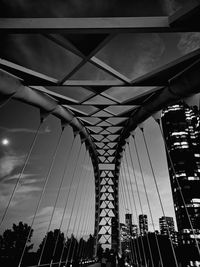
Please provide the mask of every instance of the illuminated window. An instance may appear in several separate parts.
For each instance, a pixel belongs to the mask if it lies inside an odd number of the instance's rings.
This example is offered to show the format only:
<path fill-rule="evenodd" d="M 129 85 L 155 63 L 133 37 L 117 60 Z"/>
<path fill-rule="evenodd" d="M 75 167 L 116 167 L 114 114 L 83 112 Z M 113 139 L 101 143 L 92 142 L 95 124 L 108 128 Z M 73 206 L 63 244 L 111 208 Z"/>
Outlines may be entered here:
<path fill-rule="evenodd" d="M 196 177 L 189 176 L 188 179 L 189 180 L 200 180 L 199 177 L 196 176 Z"/>
<path fill-rule="evenodd" d="M 193 198 L 191 201 L 194 203 L 200 203 L 200 198 Z"/>
<path fill-rule="evenodd" d="M 181 148 L 189 148 L 189 146 L 187 145 L 182 145 Z"/>

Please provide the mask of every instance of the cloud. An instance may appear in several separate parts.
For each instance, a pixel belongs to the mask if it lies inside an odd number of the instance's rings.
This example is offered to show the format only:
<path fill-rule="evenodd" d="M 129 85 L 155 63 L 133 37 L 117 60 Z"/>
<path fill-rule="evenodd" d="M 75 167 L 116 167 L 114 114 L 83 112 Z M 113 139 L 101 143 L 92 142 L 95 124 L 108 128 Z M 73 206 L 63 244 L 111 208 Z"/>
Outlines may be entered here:
<path fill-rule="evenodd" d="M 35 192 L 37 192 L 41 191 L 41 187 L 37 185 L 39 181 L 40 183 L 40 179 L 38 179 L 37 175 L 30 173 L 22 174 L 21 177 L 20 176 L 20 173 L 14 173 L 13 175 L 9 175 L 12 171 L 15 166 L 16 168 L 16 164 L 12 164 L 12 168 L 10 167 L 8 175 L 6 175 L 1 179 L 0 198 L 1 208 L 5 208 L 7 205 L 14 189 L 16 190 L 15 191 L 14 196 L 10 204 L 10 207 L 14 207 L 22 201 L 26 200 L 26 202 L 34 197 Z M 19 183 L 18 182 L 19 176 L 20 178 L 20 182 Z M 16 189 L 15 187 L 17 182 L 18 183 Z"/>
<path fill-rule="evenodd" d="M 50 220 L 54 207 L 52 206 L 48 206 L 41 208 L 39 212 L 37 213 L 35 221 L 35 230 L 47 230 Z M 51 229 L 59 228 L 63 214 L 64 208 L 56 207 L 53 217 L 51 225 Z M 65 213 L 64 222 L 62 226 L 62 227 L 66 225 L 66 224 L 65 220 L 70 218 L 70 214 L 67 212 Z M 31 220 L 33 219 L 34 215 L 30 215 L 28 219 Z"/>
<path fill-rule="evenodd" d="M 19 187 L 18 186 L 17 193 L 15 194 L 19 195 L 19 198 L 20 200 L 25 198 L 25 194 L 26 196 L 29 192 L 30 193 L 41 191 L 41 187 L 37 186 L 24 185 Z"/>
<path fill-rule="evenodd" d="M 184 55 L 197 49 L 200 48 L 200 33 L 198 32 L 194 33 L 184 33 L 180 34 L 181 36 L 179 41 L 177 47 L 182 54 Z"/>
<path fill-rule="evenodd" d="M 19 179 L 20 174 L 21 176 L 21 181 L 23 184 L 29 184 L 34 183 L 38 181 L 37 179 L 30 179 L 30 177 L 34 177 L 37 175 L 35 174 L 27 173 L 25 174 L 17 173 L 15 174 L 14 174 L 10 176 L 3 177 L 2 182 L 13 182 L 17 179 Z"/>
<path fill-rule="evenodd" d="M 24 155 L 6 154 L 0 158 L 0 178 L 2 178 L 12 173 L 17 167 L 22 166 L 22 165 L 24 162 Z"/>
<path fill-rule="evenodd" d="M 1 130 L 11 133 L 36 133 L 36 130 L 35 129 L 23 128 L 12 128 L 0 127 Z M 51 131 L 50 127 L 48 126 L 47 125 L 45 129 L 38 132 L 40 134 L 50 133 Z"/>
<path fill-rule="evenodd" d="M 41 191 L 41 187 L 34 185 L 33 186 L 34 183 L 31 184 L 33 185 L 28 184 L 18 186 L 13 198 L 9 206 L 10 207 L 14 207 L 18 205 L 20 204 L 18 203 L 24 202 L 24 200 L 28 203 L 29 200 L 33 198 L 35 192 L 37 192 Z M 9 201 L 14 188 L 14 184 L 13 183 L 13 187 L 9 184 L 2 184 L 0 190 L 0 208 L 3 209 L 6 207 L 7 207 Z"/>

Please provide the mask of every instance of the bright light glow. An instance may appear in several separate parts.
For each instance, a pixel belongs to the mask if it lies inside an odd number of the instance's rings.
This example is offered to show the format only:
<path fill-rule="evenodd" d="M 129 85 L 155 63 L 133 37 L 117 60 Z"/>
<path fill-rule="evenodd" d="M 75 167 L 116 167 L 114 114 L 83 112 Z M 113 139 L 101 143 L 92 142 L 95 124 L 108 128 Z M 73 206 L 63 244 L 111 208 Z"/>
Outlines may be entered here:
<path fill-rule="evenodd" d="M 8 146 L 10 143 L 9 139 L 5 138 L 4 138 L 1 140 L 1 144 L 4 146 Z"/>
<path fill-rule="evenodd" d="M 192 201 L 194 203 L 200 203 L 200 198 L 193 198 Z"/>

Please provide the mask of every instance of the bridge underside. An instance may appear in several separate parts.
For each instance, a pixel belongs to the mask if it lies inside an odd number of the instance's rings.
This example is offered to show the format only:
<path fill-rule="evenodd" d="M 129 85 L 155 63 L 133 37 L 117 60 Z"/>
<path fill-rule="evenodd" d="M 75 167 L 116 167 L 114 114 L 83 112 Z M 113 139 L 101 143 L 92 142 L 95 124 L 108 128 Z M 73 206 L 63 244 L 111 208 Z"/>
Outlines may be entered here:
<path fill-rule="evenodd" d="M 96 241 L 102 244 L 109 245 L 115 250 L 119 250 L 119 209 L 118 188 L 120 163 L 126 141 L 132 131 L 144 120 L 167 105 L 196 93 L 200 92 L 200 49 L 191 52 L 145 74 L 135 78 L 125 75 L 126 62 L 123 62 L 122 71 L 116 70 L 114 66 L 108 65 L 109 51 L 113 57 L 112 48 L 124 33 L 124 39 L 127 43 L 127 34 L 149 33 L 199 32 L 199 23 L 196 23 L 200 12 L 200 4 L 195 4 L 169 17 L 125 18 L 95 19 L 88 18 L 80 19 L 76 18 L 60 19 L 56 18 L 46 19 L 29 18 L 23 19 L 0 19 L 0 31 L 3 37 L 0 64 L 0 82 L 1 104 L 5 103 L 9 98 L 14 98 L 36 106 L 47 113 L 51 113 L 72 126 L 74 131 L 78 132 L 89 150 L 94 168 L 96 199 L 95 228 Z"/>

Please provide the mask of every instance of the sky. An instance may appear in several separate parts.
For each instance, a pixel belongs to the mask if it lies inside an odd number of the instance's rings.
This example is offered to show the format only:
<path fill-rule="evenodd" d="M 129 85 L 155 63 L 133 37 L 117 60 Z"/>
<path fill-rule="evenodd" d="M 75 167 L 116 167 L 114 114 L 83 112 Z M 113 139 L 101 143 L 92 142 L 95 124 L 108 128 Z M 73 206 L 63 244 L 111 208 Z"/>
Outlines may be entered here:
<path fill-rule="evenodd" d="M 74 137 L 73 130 L 67 127 L 64 131 L 53 168 L 50 173 L 48 182 L 34 223 L 34 240 L 36 245 L 48 229 L 48 224 L 52 214 L 62 177 L 65 176 L 55 210 L 50 229 L 59 228 L 66 200 L 69 192 L 67 208 L 61 230 L 70 235 L 72 231 L 78 234 L 78 222 L 80 218 L 83 224 L 88 217 L 93 217 L 94 211 L 94 180 L 92 176 L 92 169 L 90 160 L 84 146 L 81 143 L 78 135 L 75 139 L 72 150 L 70 150 L 71 144 Z M 0 109 L 0 119 L 1 123 L 0 128 L 0 179 L 1 183 L 0 192 L 0 213 L 2 217 L 14 186 L 23 166 L 37 127 L 39 123 L 39 114 L 38 109 L 11 99 L 11 101 Z M 12 200 L 4 221 L 1 227 L 1 231 L 7 228 L 11 228 L 12 224 L 21 221 L 31 224 L 42 189 L 50 167 L 53 154 L 61 132 L 60 120 L 52 116 L 47 119 L 43 124 L 40 130 L 34 147 L 27 165 L 23 173 L 20 183 Z M 90 220 L 87 225 L 87 229 L 82 224 L 84 235 L 94 232 L 94 220 Z M 84 220 L 84 211 L 83 207 L 89 212 Z M 73 215 L 70 221 L 70 216 L 74 204 Z M 5 145 L 2 141 L 7 139 L 9 143 Z M 74 222 L 78 210 L 78 215 L 76 225 Z M 76 191 L 78 189 L 76 199 L 74 203 Z M 70 185 L 73 176 L 73 182 L 70 188 Z M 80 157 L 78 152 L 80 149 Z M 81 228 L 79 227 L 79 235 Z"/>
<path fill-rule="evenodd" d="M 200 47 L 200 33 L 179 33 L 163 34 L 127 34 L 117 36 L 96 55 L 98 57 L 128 77 L 133 79 Z M 171 14 L 185 4 L 187 0 L 153 0 L 132 1 L 102 0 L 89 1 L 73 0 L 69 1 L 59 0 L 55 6 L 55 1 L 1 0 L 1 7 L 0 15 L 10 17 L 38 17 L 42 16 L 53 17 L 116 16 L 154 16 Z M 6 105 L 0 108 L 0 196 L 1 204 L 0 211 L 1 217 L 6 206 L 14 185 L 22 167 L 39 122 L 39 111 L 35 108 L 11 99 Z M 37 140 L 23 175 L 22 183 L 19 187 L 16 194 L 11 203 L 10 208 L 2 226 L 2 230 L 21 220 L 28 223 L 32 221 L 38 198 L 41 193 L 45 178 L 47 177 L 52 158 L 61 130 L 61 125 L 57 118 L 49 116 L 41 127 Z M 12 60 L 17 63 L 51 76 L 60 79 L 75 66 L 80 62 L 80 58 L 72 56 L 70 52 L 64 51 L 60 48 L 55 51 L 55 46 L 50 41 L 39 35 L 33 36 L 14 35 L 1 40 L 1 57 Z M 75 215 L 70 219 L 70 207 L 72 210 L 76 188 L 78 188 L 78 197 L 75 203 L 75 213 L 80 209 L 79 215 L 85 223 L 82 228 L 87 234 L 93 232 L 94 224 L 94 183 L 91 163 L 86 156 L 84 145 L 82 145 L 79 160 L 77 152 L 81 145 L 79 137 L 77 136 L 68 161 L 64 184 L 56 208 L 51 227 L 59 225 L 68 191 L 70 187 L 70 180 L 73 176 L 73 171 L 77 163 L 77 170 L 74 176 L 75 180 L 69 198 L 69 206 L 64 220 L 65 230 L 73 231 Z M 39 239 L 48 229 L 48 225 L 55 202 L 58 189 L 66 164 L 68 154 L 70 150 L 70 145 L 74 137 L 72 129 L 66 128 L 63 134 L 56 159 L 49 177 L 49 181 L 33 227 L 35 229 L 34 240 L 38 245 Z M 166 213 L 166 215 L 175 217 L 173 207 L 168 171 L 163 143 L 158 127 L 153 118 L 149 118 L 144 125 L 144 129 L 158 183 Z M 144 144 L 140 130 L 136 129 L 135 136 L 141 158 L 141 162 L 155 221 L 156 228 L 158 229 L 158 218 L 163 215 L 160 208 Z M 82 79 L 106 79 L 103 73 L 95 71 L 88 65 L 73 78 Z M 139 168 L 132 141 L 130 139 L 130 145 L 135 164 L 135 168 L 141 193 L 144 212 L 149 215 L 143 187 L 142 186 Z M 115 97 L 123 95 L 126 99 L 130 93 L 127 89 L 119 88 L 112 92 Z M 124 207 L 120 201 L 120 220 L 123 221 L 126 208 L 132 213 L 131 207 Z M 130 160 L 130 156 L 127 151 L 129 170 L 133 175 L 133 170 Z M 84 217 L 84 209 L 88 209 L 88 215 Z M 9 141 L 6 145 L 1 142 L 6 139 Z M 128 183 L 128 171 L 126 170 L 126 178 Z M 138 204 L 137 194 L 135 190 L 136 200 Z M 133 220 L 137 221 L 135 214 Z M 139 207 L 137 213 L 141 213 Z M 152 222 L 148 221 L 151 227 Z M 67 225 L 70 220 L 69 228 Z"/>
<path fill-rule="evenodd" d="M 1 186 L 0 191 L 1 200 L 0 215 L 2 216 L 8 202 L 10 195 L 22 168 L 36 129 L 39 123 L 39 113 L 37 109 L 26 104 L 21 103 L 15 100 L 9 100 L 11 101 L 0 109 L 0 140 L 1 144 L 0 167 Z M 50 116 L 46 120 L 41 128 L 35 145 L 22 178 L 20 186 L 17 189 L 6 216 L 3 224 L 1 230 L 11 227 L 12 223 L 18 223 L 20 220 L 29 224 L 32 222 L 37 203 L 43 187 L 44 181 L 47 176 L 53 152 L 57 143 L 61 129 L 59 119 Z M 78 168 L 74 177 L 73 188 L 70 192 L 66 215 L 61 229 L 65 232 L 70 233 L 73 229 L 77 211 L 79 211 L 78 219 L 84 220 L 83 215 L 85 209 L 87 211 L 88 227 L 86 234 L 92 233 L 94 228 L 94 179 L 92 175 L 92 167 L 89 159 L 85 157 L 85 150 L 83 145 L 79 161 Z M 73 137 L 73 133 L 70 128 L 66 128 L 63 134 L 62 140 L 44 195 L 33 226 L 34 230 L 34 236 L 33 241 L 38 244 L 41 236 L 48 230 L 50 220 L 58 190 L 62 177 Z M 162 139 L 157 126 L 152 118 L 144 123 L 145 129 L 145 133 L 152 158 L 152 163 L 154 167 L 166 213 L 169 216 L 174 216 L 169 179 Z M 154 217 L 155 219 L 154 223 L 158 230 L 158 219 L 162 214 L 158 201 L 155 188 L 153 185 L 153 179 L 146 154 L 140 130 L 136 130 L 136 140 L 141 160 L 142 167 Z M 67 170 L 61 192 L 56 207 L 50 229 L 60 226 L 65 201 L 69 191 L 70 183 L 80 147 L 80 141 L 77 135 L 72 152 L 69 157 Z M 149 215 L 149 212 L 142 184 L 137 160 L 134 151 L 133 143 L 130 138 L 130 146 L 135 164 L 135 170 L 137 177 L 140 190 L 140 196 L 142 200 L 143 212 Z M 127 211 L 133 213 L 133 217 L 135 224 L 137 221 L 135 210 L 128 205 L 125 208 L 121 196 L 120 192 L 120 221 L 124 223 L 124 215 Z M 68 229 L 69 220 L 74 200 L 74 196 L 79 178 L 81 178 L 81 183 L 78 189 L 78 193 L 74 212 Z M 132 181 L 138 209 L 137 210 L 138 214 L 141 214 L 134 181 Z M 133 176 L 133 170 L 128 152 L 126 152 L 129 164 L 129 169 Z M 10 142 L 6 146 L 1 142 L 6 139 Z M 126 169 L 126 178 L 129 185 L 128 172 Z M 80 204 L 79 199 L 81 199 L 82 208 L 78 208 Z M 149 220 L 150 229 L 152 230 L 151 221 Z M 84 200 L 86 194 L 88 198 Z"/>

